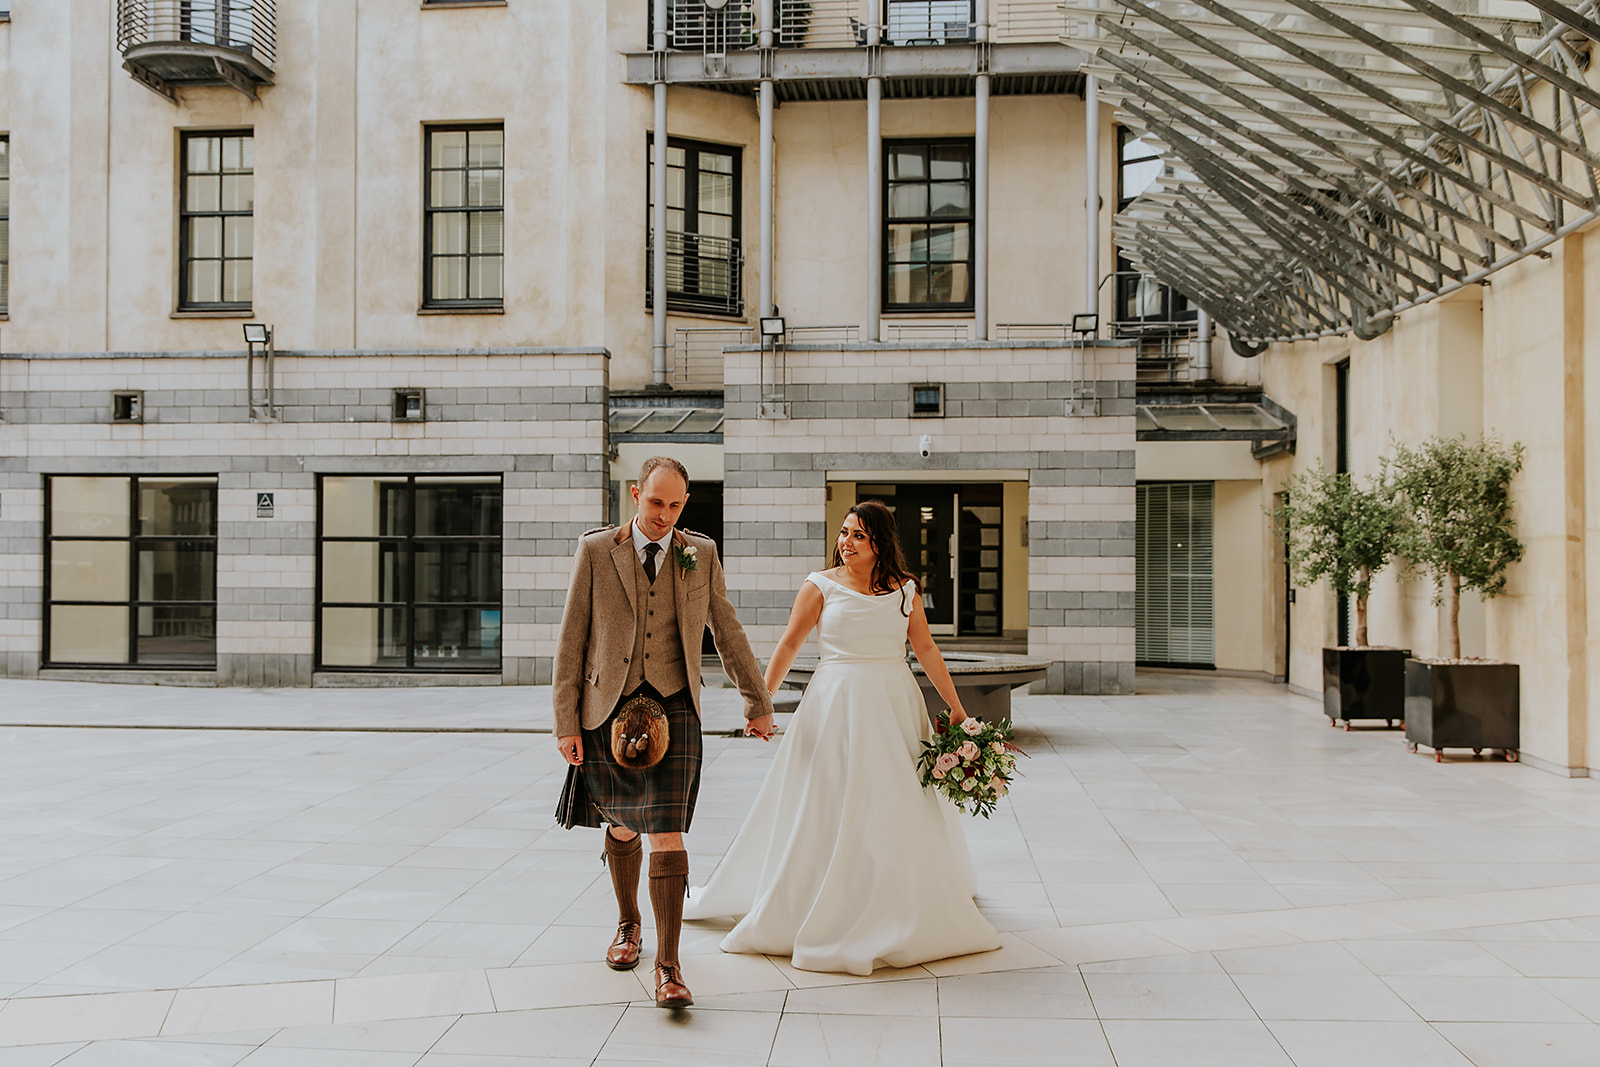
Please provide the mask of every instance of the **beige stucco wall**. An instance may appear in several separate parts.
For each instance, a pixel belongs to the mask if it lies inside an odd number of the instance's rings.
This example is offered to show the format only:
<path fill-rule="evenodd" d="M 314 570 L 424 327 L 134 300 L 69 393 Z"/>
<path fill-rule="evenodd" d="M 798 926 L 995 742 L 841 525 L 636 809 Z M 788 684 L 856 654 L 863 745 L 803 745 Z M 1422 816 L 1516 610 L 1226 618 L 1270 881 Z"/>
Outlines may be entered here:
<path fill-rule="evenodd" d="M 1271 673 L 1269 634 L 1263 628 L 1264 571 L 1260 563 L 1266 551 L 1267 530 L 1262 520 L 1262 485 L 1259 479 L 1251 481 L 1218 480 L 1214 485 L 1213 512 L 1213 616 L 1215 665 L 1217 669 Z"/>

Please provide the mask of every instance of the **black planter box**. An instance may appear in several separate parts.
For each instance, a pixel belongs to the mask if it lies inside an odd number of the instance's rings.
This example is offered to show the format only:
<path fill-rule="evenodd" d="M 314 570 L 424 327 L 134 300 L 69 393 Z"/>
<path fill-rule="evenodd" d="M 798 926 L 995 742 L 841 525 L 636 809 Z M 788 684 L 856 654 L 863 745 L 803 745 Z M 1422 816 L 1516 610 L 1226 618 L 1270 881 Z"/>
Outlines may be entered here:
<path fill-rule="evenodd" d="M 1490 662 L 1437 664 L 1409 658 L 1405 666 L 1405 737 L 1412 752 L 1422 745 L 1434 749 L 1436 760 L 1442 761 L 1444 748 L 1470 748 L 1477 754 L 1489 748 L 1502 750 L 1507 760 L 1516 761 L 1520 744 L 1520 672 L 1517 664 Z"/>
<path fill-rule="evenodd" d="M 1405 664 L 1411 653 L 1408 649 L 1372 647 L 1360 648 L 1324 647 L 1323 651 L 1323 691 L 1324 709 L 1333 727 L 1343 721 L 1347 731 L 1353 719 L 1382 719 L 1392 726 L 1405 719 Z"/>

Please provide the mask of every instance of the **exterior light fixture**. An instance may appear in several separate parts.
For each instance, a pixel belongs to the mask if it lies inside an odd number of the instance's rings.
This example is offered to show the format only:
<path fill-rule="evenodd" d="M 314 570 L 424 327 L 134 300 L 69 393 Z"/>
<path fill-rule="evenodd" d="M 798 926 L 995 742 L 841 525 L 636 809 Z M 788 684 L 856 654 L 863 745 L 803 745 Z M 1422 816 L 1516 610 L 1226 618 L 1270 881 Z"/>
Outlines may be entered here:
<path fill-rule="evenodd" d="M 271 334 L 271 328 L 264 323 L 244 323 L 242 327 L 244 338 L 248 345 L 263 345 L 269 342 Z"/>
<path fill-rule="evenodd" d="M 785 319 L 779 315 L 771 317 L 761 317 L 759 321 L 759 329 L 761 336 L 768 338 L 782 337 L 786 331 Z"/>
<path fill-rule="evenodd" d="M 706 9 L 714 12 L 719 11 L 726 7 L 727 0 L 704 0 L 704 5 Z"/>
<path fill-rule="evenodd" d="M 1072 329 L 1074 333 L 1083 334 L 1098 333 L 1098 313 L 1078 313 L 1073 316 Z"/>

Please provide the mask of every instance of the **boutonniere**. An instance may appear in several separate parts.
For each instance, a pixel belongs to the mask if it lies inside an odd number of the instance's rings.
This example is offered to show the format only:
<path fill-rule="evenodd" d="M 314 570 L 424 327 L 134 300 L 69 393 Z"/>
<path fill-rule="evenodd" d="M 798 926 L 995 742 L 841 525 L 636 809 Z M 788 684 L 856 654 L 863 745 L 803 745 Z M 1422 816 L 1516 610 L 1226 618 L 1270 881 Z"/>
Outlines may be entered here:
<path fill-rule="evenodd" d="M 674 546 L 675 555 L 677 562 L 684 572 L 696 571 L 697 565 L 697 548 L 691 545 L 679 543 Z"/>

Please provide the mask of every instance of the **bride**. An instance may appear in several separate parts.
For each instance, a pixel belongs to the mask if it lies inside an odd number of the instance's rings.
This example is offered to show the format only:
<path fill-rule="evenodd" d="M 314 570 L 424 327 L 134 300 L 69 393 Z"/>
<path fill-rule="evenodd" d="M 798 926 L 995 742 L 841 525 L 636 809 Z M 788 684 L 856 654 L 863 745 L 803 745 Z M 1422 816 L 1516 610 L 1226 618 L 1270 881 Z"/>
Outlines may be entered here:
<path fill-rule="evenodd" d="M 966 718 L 904 562 L 890 509 L 873 499 L 852 506 L 838 535 L 832 569 L 807 576 L 764 676 L 768 691 L 777 691 L 812 628 L 819 627 L 820 661 L 746 820 L 707 886 L 691 890 L 685 918 L 738 918 L 720 945 L 724 951 L 789 956 L 797 969 L 867 975 L 880 966 L 898 967 L 999 948 L 999 937 L 974 904 L 976 876 L 956 810 L 932 790 L 922 788 L 914 763 L 931 732 L 923 698 L 903 655 L 907 638 L 930 680 L 951 708 L 952 724 Z"/>

